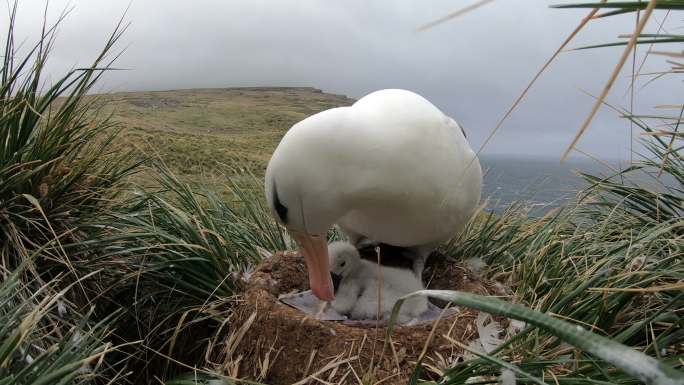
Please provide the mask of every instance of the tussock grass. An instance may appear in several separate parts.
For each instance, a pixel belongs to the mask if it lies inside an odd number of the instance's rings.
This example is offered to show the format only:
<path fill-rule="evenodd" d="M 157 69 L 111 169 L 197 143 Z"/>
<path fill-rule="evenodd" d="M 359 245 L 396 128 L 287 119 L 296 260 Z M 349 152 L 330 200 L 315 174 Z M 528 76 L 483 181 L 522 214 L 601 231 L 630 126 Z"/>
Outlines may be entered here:
<path fill-rule="evenodd" d="M 681 369 L 684 352 L 676 341 L 681 341 L 681 312 L 684 271 L 682 260 L 681 220 L 642 225 L 625 206 L 615 205 L 607 212 L 586 211 L 582 205 L 552 213 L 541 219 L 529 219 L 507 212 L 500 217 L 483 221 L 471 227 L 456 246 L 446 253 L 481 258 L 489 263 L 489 275 L 511 286 L 519 303 L 553 318 L 566 321 L 618 342 L 643 351 L 669 365 Z M 495 356 L 542 381 L 552 378 L 563 383 L 632 383 L 633 377 L 615 369 L 598 357 L 592 355 L 591 350 L 583 351 L 573 347 L 574 343 L 565 337 L 561 340 L 556 332 L 534 328 L 528 328 L 498 350 Z M 447 369 L 444 383 L 456 384 L 471 378 L 496 378 L 501 368 L 490 358 L 480 358 Z M 505 314 L 516 319 L 516 314 Z"/>
<path fill-rule="evenodd" d="M 56 278 L 45 284 L 40 285 L 35 282 L 25 282 L 22 278 L 26 263 L 11 273 L 5 275 L 0 284 L 0 384 L 6 385 L 23 384 L 49 384 L 66 383 L 79 384 L 92 383 L 99 379 L 104 379 L 102 372 L 110 372 L 109 379 L 113 381 L 122 377 L 122 373 L 115 368 L 107 367 L 112 364 L 104 360 L 105 355 L 117 348 L 106 340 L 111 330 L 112 316 L 97 322 L 90 322 L 90 311 L 80 315 L 75 308 L 68 303 L 65 296 L 72 287 L 58 290 L 61 279 Z"/>
<path fill-rule="evenodd" d="M 120 36 L 121 26 L 117 27 L 100 54 L 90 67 L 72 70 L 52 85 L 44 84 L 43 71 L 54 40 L 55 27 L 45 27 L 41 39 L 22 57 L 15 57 L 13 35 L 15 6 L 12 14 L 0 76 L 0 129 L 3 135 L 0 146 L 0 259 L 6 268 L 16 267 L 36 250 L 40 249 L 46 260 L 41 259 L 41 271 L 55 262 L 65 268 L 70 264 L 62 245 L 79 239 L 78 225 L 81 220 L 98 214 L 98 210 L 119 191 L 113 187 L 135 167 L 127 153 L 118 154 L 111 152 L 112 135 L 102 135 L 114 125 L 109 118 L 93 117 L 91 106 L 83 98 L 108 68 L 107 54 Z"/>
<path fill-rule="evenodd" d="M 253 265 L 278 250 L 291 249 L 293 244 L 286 232 L 277 224 L 262 201 L 261 182 L 249 174 L 226 178 L 225 191 L 220 192 L 195 187 L 184 181 L 161 164 L 145 170 L 148 175 L 156 175 L 154 187 L 137 186 L 122 204 L 111 208 L 105 215 L 87 225 L 91 235 L 85 242 L 98 253 L 92 266 L 110 272 L 113 276 L 102 300 L 123 311 L 119 324 L 128 327 L 119 337 L 121 343 L 132 340 L 142 340 L 141 346 L 130 346 L 125 353 L 136 358 L 130 365 L 135 368 L 133 380 L 140 383 L 152 381 L 156 375 L 169 378 L 190 368 L 206 364 L 212 344 L 217 343 L 215 333 L 228 333 L 232 330 L 226 325 L 231 317 L 230 309 Z"/>
<path fill-rule="evenodd" d="M 72 70 L 51 84 L 45 83 L 43 73 L 54 42 L 56 26 L 45 25 L 38 41 L 21 56 L 16 54 L 13 33 L 17 7 L 16 2 L 10 11 L 10 20 L 0 76 L 0 248 L 0 384 L 25 384 L 90 383 L 112 381 L 123 377 L 124 363 L 105 360 L 116 348 L 108 339 L 115 311 L 103 317 L 95 317 L 91 294 L 100 292 L 100 271 L 80 268 L 81 262 L 87 261 L 92 252 L 82 241 L 88 237 L 84 224 L 99 215 L 121 191 L 119 182 L 136 167 L 127 154 L 111 152 L 112 135 L 108 135 L 113 123 L 106 117 L 99 116 L 83 98 L 109 67 L 110 61 L 108 54 L 124 29 L 118 25 L 91 66 Z"/>
<path fill-rule="evenodd" d="M 229 297 L 239 292 L 241 282 L 255 263 L 276 251 L 291 248 L 293 244 L 288 235 L 273 219 L 261 199 L 261 191 L 253 185 L 259 182 L 252 175 L 240 179 L 241 185 L 226 176 L 226 192 L 220 195 L 216 192 L 193 187 L 163 166 L 155 168 L 157 188 L 138 189 L 124 205 L 111 210 L 103 220 L 89 224 L 94 229 L 104 229 L 90 241 L 102 250 L 104 263 L 126 261 L 132 275 L 144 274 L 157 285 L 181 294 L 184 299 L 195 298 L 191 302 L 198 304 Z M 224 195 L 233 196 L 229 202 L 223 199 Z"/>

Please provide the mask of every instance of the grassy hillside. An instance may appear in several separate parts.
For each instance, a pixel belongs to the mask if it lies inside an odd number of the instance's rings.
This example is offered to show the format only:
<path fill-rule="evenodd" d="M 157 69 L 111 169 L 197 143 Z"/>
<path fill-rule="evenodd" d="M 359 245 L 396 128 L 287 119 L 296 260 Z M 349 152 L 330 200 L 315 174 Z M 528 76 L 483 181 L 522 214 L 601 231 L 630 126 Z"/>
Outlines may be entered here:
<path fill-rule="evenodd" d="M 260 87 L 256 88 L 228 88 L 116 93 L 97 96 L 102 112 L 111 113 L 115 120 L 122 123 L 125 131 L 118 137 L 119 145 L 128 148 L 137 148 L 149 155 L 161 157 L 173 171 L 184 177 L 194 179 L 200 175 L 212 175 L 219 165 L 240 165 L 248 168 L 256 174 L 262 173 L 273 150 L 284 133 L 295 123 L 312 114 L 334 107 L 350 105 L 354 100 L 341 95 L 327 94 L 317 89 L 305 87 Z"/>

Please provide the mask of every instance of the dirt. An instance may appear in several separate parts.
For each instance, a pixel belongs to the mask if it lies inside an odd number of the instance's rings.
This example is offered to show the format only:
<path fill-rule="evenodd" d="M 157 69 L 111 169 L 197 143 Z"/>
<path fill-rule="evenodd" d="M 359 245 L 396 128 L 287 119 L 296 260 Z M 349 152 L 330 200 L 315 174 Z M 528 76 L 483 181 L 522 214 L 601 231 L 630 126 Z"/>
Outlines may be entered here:
<path fill-rule="evenodd" d="M 312 377 L 338 384 L 358 384 L 362 383 L 405 384 L 424 349 L 425 379 L 436 377 L 442 369 L 462 360 L 462 350 L 457 343 L 466 343 L 477 336 L 475 321 L 478 312 L 462 308 L 451 316 L 442 318 L 432 324 L 413 326 L 395 326 L 387 339 L 383 327 L 366 328 L 349 326 L 333 321 L 320 321 L 277 301 L 278 295 L 309 289 L 304 259 L 294 254 L 278 254 L 259 265 L 248 281 L 245 294 L 237 307 L 230 334 L 216 358 L 228 374 L 272 384 L 317 383 Z M 462 265 L 444 258 L 431 258 L 424 274 L 430 289 L 462 290 L 487 295 L 505 295 L 497 284 L 485 281 Z"/>

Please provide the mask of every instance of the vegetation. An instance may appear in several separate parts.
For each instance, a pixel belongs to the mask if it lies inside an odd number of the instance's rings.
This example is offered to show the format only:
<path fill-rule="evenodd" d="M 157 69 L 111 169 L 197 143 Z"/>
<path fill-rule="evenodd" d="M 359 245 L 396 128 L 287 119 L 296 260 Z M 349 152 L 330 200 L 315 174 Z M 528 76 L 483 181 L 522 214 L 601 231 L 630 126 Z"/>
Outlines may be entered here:
<path fill-rule="evenodd" d="M 137 148 L 144 153 L 161 157 L 169 168 L 184 180 L 205 182 L 213 177 L 224 177 L 222 173 L 216 171 L 240 167 L 258 175 L 262 174 L 272 152 L 282 136 L 292 124 L 322 110 L 351 104 L 353 100 L 337 95 L 328 94 L 312 88 L 279 87 L 267 88 L 250 88 L 201 89 L 151 92 L 119 93 L 97 96 L 102 110 L 113 114 L 124 129 L 117 139 L 118 146 L 129 148 Z"/>
<path fill-rule="evenodd" d="M 12 32 L 16 6 L 12 12 L 0 76 L 0 131 L 2 135 L 0 152 L 0 294 L 0 384 L 85 383 L 96 381 L 102 376 L 113 380 L 119 377 L 123 368 L 115 361 L 109 361 L 104 358 L 113 348 L 108 336 L 112 331 L 113 313 L 103 317 L 92 317 L 95 304 L 90 301 L 102 291 L 98 283 L 104 272 L 87 267 L 94 252 L 86 242 L 85 223 L 98 217 L 120 191 L 119 182 L 136 167 L 128 155 L 111 152 L 112 134 L 104 134 L 112 129 L 112 122 L 93 113 L 92 104 L 84 102 L 84 97 L 107 68 L 107 52 L 120 36 L 121 26 L 117 27 L 90 68 L 73 70 L 50 86 L 43 85 L 43 70 L 53 42 L 55 27 L 45 27 L 39 42 L 22 57 L 16 57 Z"/>
<path fill-rule="evenodd" d="M 314 112 L 350 102 L 306 89 L 274 89 L 261 101 L 251 89 L 169 91 L 157 93 L 87 96 L 89 90 L 111 63 L 109 52 L 124 29 L 119 25 L 90 68 L 74 70 L 47 87 L 41 77 L 54 37 L 54 27 L 46 27 L 34 48 L 20 58 L 15 52 L 10 23 L 1 76 L 0 163 L 0 384 L 239 383 L 231 370 L 213 361 L 213 353 L 231 327 L 232 306 L 255 262 L 275 251 L 294 246 L 262 204 L 259 174 L 276 138 L 293 122 Z M 576 202 L 550 211 L 542 218 L 530 216 L 525 202 L 513 204 L 500 215 L 484 214 L 441 251 L 452 258 L 479 257 L 488 264 L 486 275 L 512 288 L 516 304 L 454 292 L 431 293 L 454 302 L 528 322 L 524 330 L 492 351 L 463 362 L 419 361 L 411 381 L 417 383 L 428 370 L 441 377 L 439 384 L 496 383 L 503 371 L 511 371 L 520 383 L 555 384 L 595 384 L 682 383 L 684 360 L 684 221 L 684 172 L 678 120 L 663 129 L 627 111 L 619 111 L 643 131 L 643 158 L 610 176 L 583 175 L 590 185 Z M 242 101 L 260 110 L 257 118 L 243 116 L 239 105 L 221 105 L 216 93 L 242 94 Z M 618 13 L 634 12 L 650 2 L 619 2 Z M 277 102 L 287 92 L 302 104 L 289 107 Z M 226 111 L 215 120 L 200 112 L 208 107 Z M 193 186 L 205 172 L 215 179 L 201 188 Z M 681 2 L 660 0 L 656 6 L 679 9 Z M 163 162 L 135 160 L 139 151 L 156 160 L 158 153 Z M 637 357 L 643 366 L 632 366 L 621 357 Z"/>

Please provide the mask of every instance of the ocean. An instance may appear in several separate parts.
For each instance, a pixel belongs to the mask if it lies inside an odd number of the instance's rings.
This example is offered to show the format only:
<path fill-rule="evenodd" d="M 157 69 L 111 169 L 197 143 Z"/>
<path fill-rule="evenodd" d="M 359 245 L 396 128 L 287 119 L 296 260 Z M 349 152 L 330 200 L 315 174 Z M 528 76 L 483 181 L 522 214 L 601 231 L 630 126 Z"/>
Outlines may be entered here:
<path fill-rule="evenodd" d="M 577 175 L 579 171 L 596 175 L 602 175 L 609 174 L 608 169 L 599 163 L 589 160 L 570 160 L 561 164 L 558 158 L 530 158 L 495 156 L 479 156 L 484 176 L 484 183 L 482 195 L 483 200 L 488 199 L 487 209 L 498 213 L 512 202 L 520 200 L 524 200 L 540 208 L 535 213 L 540 213 L 551 207 L 555 207 L 576 196 L 578 191 L 586 187 L 586 183 Z"/>

